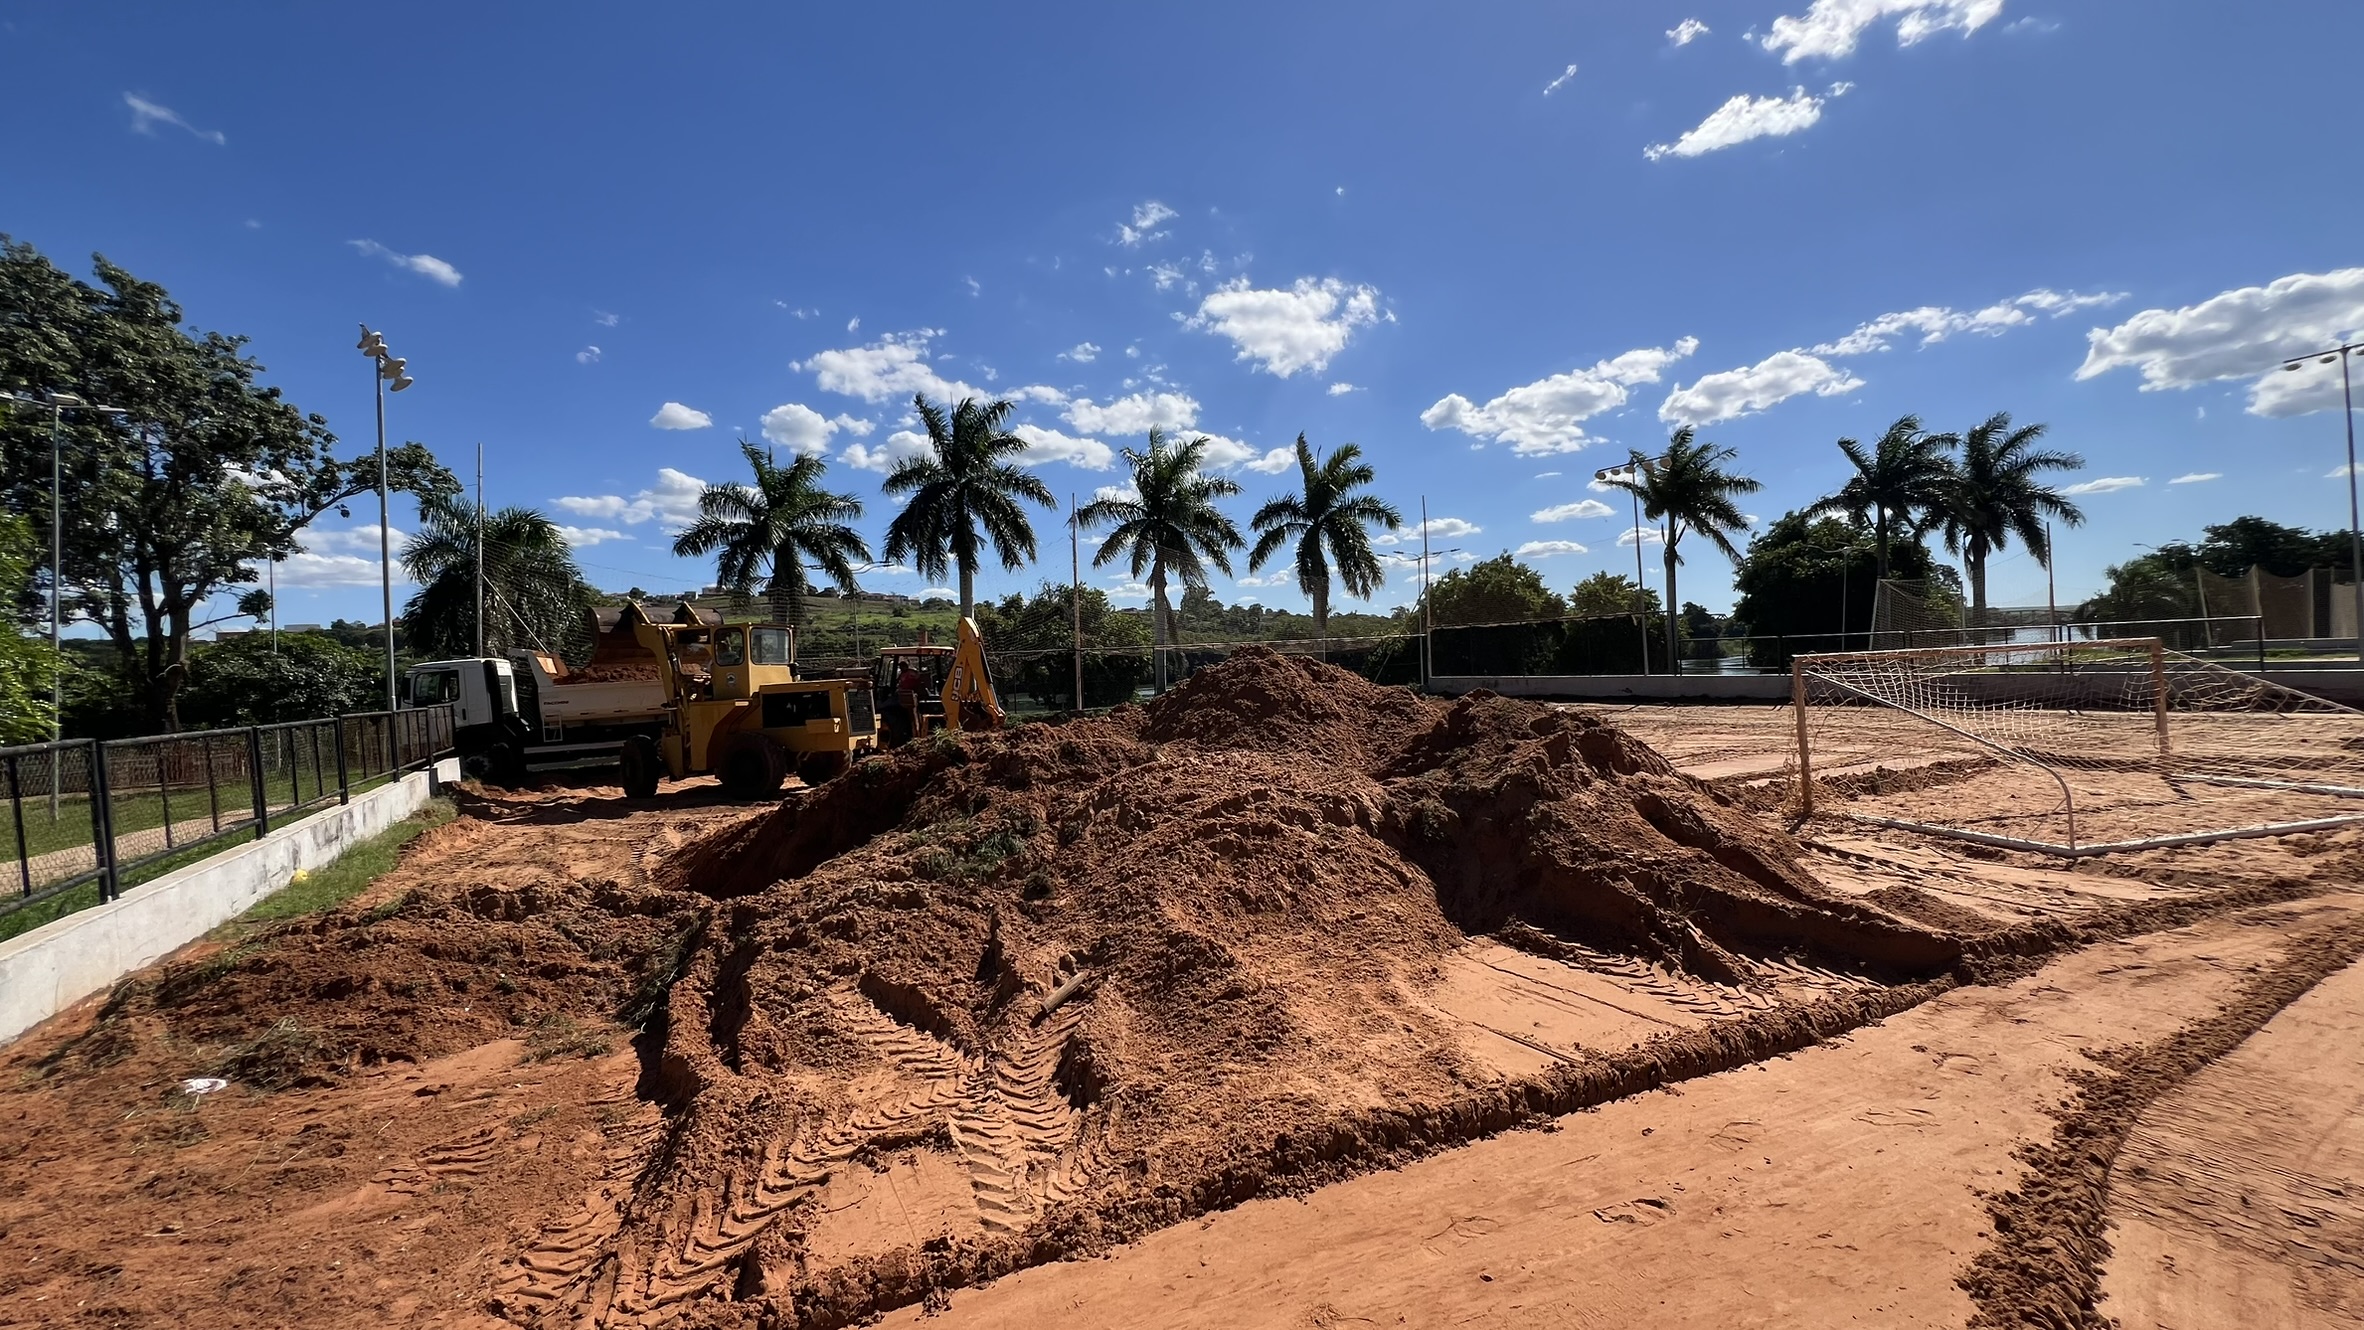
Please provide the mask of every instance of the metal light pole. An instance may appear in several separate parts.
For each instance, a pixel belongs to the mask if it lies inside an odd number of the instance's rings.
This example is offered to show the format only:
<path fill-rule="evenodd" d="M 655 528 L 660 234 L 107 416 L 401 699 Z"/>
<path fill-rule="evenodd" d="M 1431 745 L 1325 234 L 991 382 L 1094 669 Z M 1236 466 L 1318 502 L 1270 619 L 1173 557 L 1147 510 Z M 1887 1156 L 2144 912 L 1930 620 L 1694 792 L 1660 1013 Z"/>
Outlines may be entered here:
<path fill-rule="evenodd" d="M 1083 652 L 1081 637 L 1080 525 L 1075 497 L 1071 491 L 1070 500 L 1071 569 L 1071 636 L 1074 698 L 1073 711 L 1080 718 L 1086 711 Z"/>
<path fill-rule="evenodd" d="M 2296 372 L 2310 359 L 2329 364 L 2335 357 L 2340 365 L 2343 396 L 2343 415 L 2346 431 L 2347 471 L 2351 516 L 2351 576 L 2356 605 L 2359 659 L 2364 662 L 2364 530 L 2359 523 L 2358 488 L 2354 411 L 2348 364 L 2349 357 L 2364 351 L 2364 342 L 2346 341 L 2336 348 L 2309 356 L 2291 358 L 2282 364 L 2285 371 Z"/>
<path fill-rule="evenodd" d="M 1645 678 L 1650 674 L 1648 658 L 1649 638 L 1646 609 L 1646 579 L 1643 560 L 1641 515 L 1638 490 L 1629 490 L 1633 505 L 1633 531 L 1636 562 L 1636 615 L 1641 645 L 1641 672 Z M 1623 465 L 1596 470 L 1596 480 L 1605 484 L 1614 478 L 1638 479 L 1640 475 L 1657 465 L 1663 458 L 1641 458 L 1637 456 Z M 1680 672 L 1672 653 L 1670 640 L 1670 672 Z"/>
<path fill-rule="evenodd" d="M 61 635 L 62 576 L 62 416 L 69 409 L 93 411 L 103 416 L 125 414 L 124 409 L 90 403 L 72 393 L 50 392 L 39 398 L 17 393 L 0 394 L 0 398 L 29 405 L 46 405 L 52 414 L 52 488 L 50 586 L 50 641 L 52 660 L 52 744 L 62 741 L 62 681 L 63 673 Z M 59 756 L 53 749 L 50 788 L 51 817 L 54 822 L 58 814 Z"/>
<path fill-rule="evenodd" d="M 477 505 L 475 541 L 476 567 L 476 601 L 475 605 L 476 657 L 484 657 L 486 650 L 486 637 L 484 611 L 485 584 L 484 571 L 485 508 L 483 496 L 483 447 L 480 442 L 477 447 Z"/>
<path fill-rule="evenodd" d="M 388 714 L 397 710 L 395 630 L 391 607 L 389 478 L 385 441 L 384 397 L 387 390 L 401 392 L 415 381 L 404 373 L 406 360 L 393 356 L 382 337 L 362 323 L 357 349 L 376 363 L 373 385 L 375 391 L 379 504 L 380 510 L 382 609 L 384 616 L 386 672 L 385 702 Z"/>

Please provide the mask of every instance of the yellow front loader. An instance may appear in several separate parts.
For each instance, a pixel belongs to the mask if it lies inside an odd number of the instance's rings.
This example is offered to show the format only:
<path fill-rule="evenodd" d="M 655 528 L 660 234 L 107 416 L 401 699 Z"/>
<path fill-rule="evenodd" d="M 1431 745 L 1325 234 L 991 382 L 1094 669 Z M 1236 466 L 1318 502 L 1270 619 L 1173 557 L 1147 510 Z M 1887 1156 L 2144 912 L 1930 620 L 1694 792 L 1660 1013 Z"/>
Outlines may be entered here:
<path fill-rule="evenodd" d="M 843 773 L 857 756 L 877 748 L 876 722 L 870 690 L 844 680 L 798 679 L 794 663 L 794 629 L 778 624 L 665 623 L 651 620 L 635 602 L 624 614 L 640 643 L 655 657 L 665 695 L 666 724 L 660 737 L 638 736 L 624 744 L 620 757 L 625 794 L 638 799 L 653 796 L 661 779 L 714 773 L 732 797 L 752 799 L 775 793 L 791 771 L 809 786 Z"/>

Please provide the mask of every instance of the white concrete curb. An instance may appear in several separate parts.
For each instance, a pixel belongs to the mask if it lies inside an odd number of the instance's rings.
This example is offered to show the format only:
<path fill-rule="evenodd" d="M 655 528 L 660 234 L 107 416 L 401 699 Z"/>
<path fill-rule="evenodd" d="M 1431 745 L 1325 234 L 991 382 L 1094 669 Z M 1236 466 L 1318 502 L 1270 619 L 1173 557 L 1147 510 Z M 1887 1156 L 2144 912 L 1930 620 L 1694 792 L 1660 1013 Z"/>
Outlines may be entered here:
<path fill-rule="evenodd" d="M 323 868 L 351 846 L 379 834 L 425 804 L 438 783 L 458 780 L 457 759 L 446 759 L 431 770 L 417 772 L 275 830 L 261 840 L 241 844 L 130 890 L 119 900 L 68 915 L 0 944 L 0 1045 L 86 997 L 108 988 L 123 976 L 177 950 L 287 885 L 296 871 Z"/>

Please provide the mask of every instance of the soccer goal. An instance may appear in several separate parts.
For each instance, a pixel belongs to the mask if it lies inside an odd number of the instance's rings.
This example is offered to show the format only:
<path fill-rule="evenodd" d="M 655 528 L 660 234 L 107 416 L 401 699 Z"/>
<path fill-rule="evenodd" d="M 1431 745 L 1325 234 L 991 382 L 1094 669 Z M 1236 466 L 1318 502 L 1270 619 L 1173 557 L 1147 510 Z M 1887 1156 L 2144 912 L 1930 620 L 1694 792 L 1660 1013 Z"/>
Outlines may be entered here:
<path fill-rule="evenodd" d="M 2364 824 L 2364 712 L 2167 649 L 2156 638 L 2063 643 L 2009 644 L 1807 655 L 1792 664 L 1799 804 L 1804 815 L 1836 816 L 2004 847 L 2075 856 Z"/>

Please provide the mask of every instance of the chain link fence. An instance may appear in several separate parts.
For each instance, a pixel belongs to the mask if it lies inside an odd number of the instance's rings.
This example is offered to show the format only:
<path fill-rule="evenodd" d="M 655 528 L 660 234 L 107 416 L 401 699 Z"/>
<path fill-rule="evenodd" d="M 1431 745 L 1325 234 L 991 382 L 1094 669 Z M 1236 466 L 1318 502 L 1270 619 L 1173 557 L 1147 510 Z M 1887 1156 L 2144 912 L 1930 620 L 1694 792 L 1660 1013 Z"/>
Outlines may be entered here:
<path fill-rule="evenodd" d="M 258 839 L 302 814 L 374 787 L 452 751 L 453 712 L 446 706 L 119 740 L 79 740 L 0 749 L 0 797 L 4 797 L 14 872 L 0 888 L 0 936 L 13 935 L 37 912 L 39 921 L 116 898 L 129 887 L 208 853 L 232 839 Z"/>

